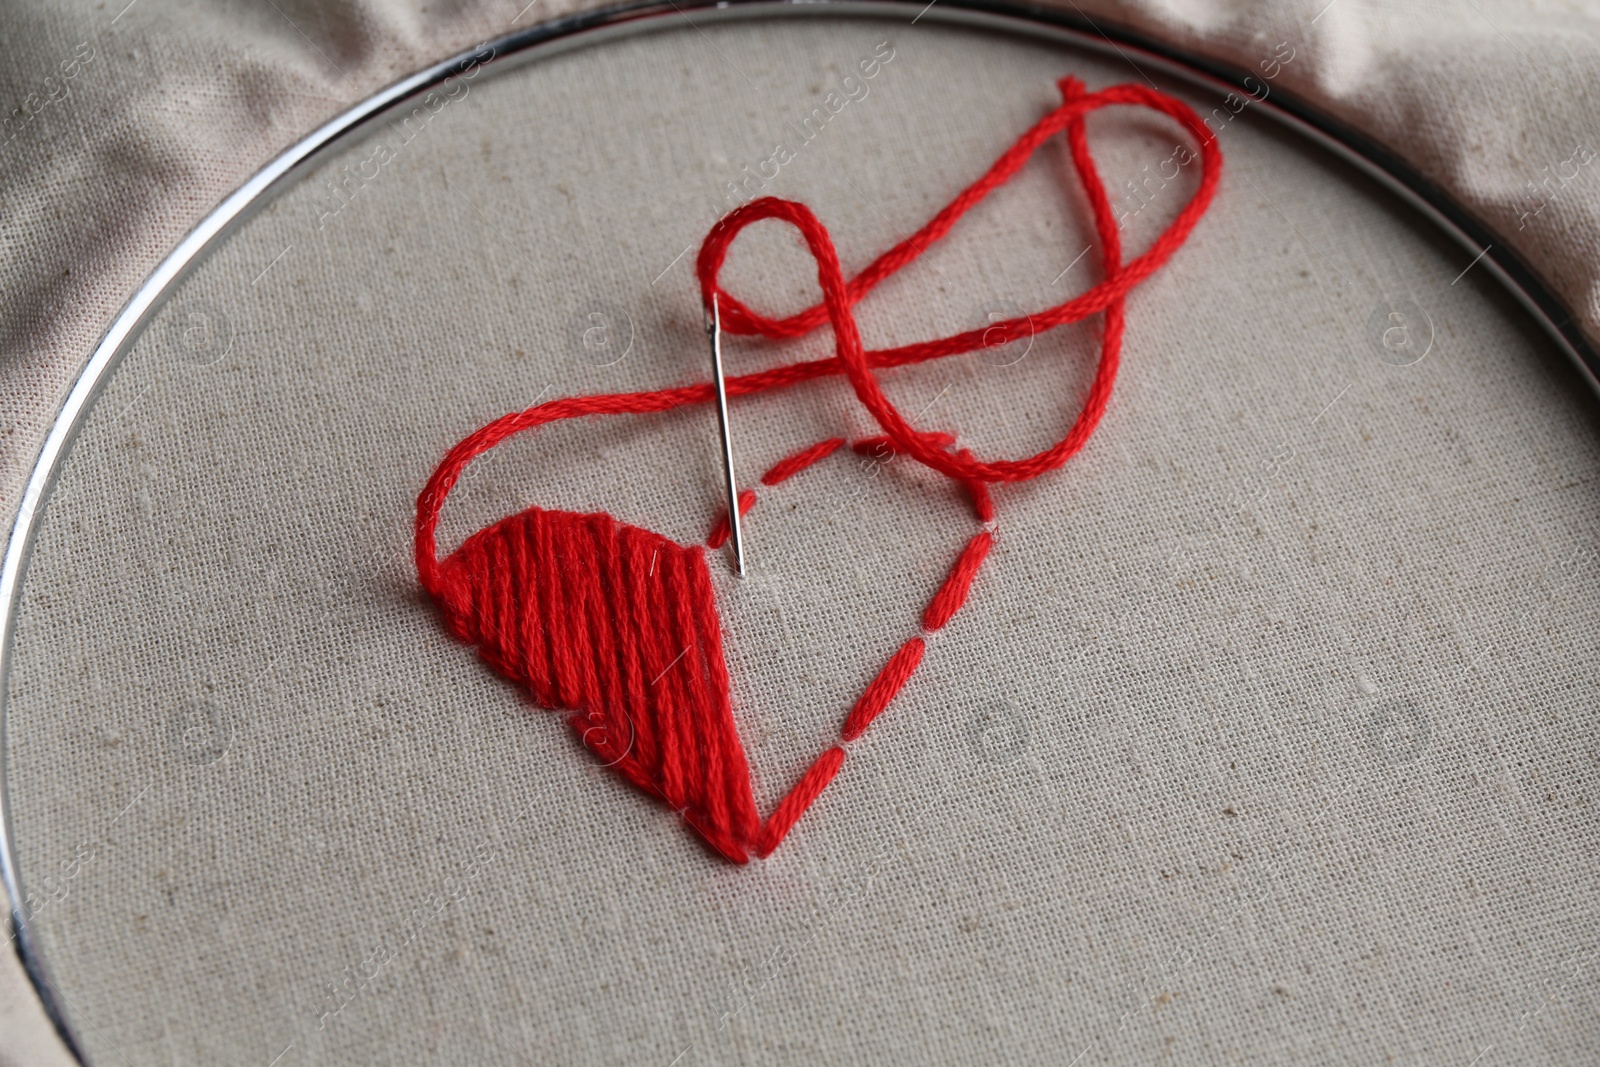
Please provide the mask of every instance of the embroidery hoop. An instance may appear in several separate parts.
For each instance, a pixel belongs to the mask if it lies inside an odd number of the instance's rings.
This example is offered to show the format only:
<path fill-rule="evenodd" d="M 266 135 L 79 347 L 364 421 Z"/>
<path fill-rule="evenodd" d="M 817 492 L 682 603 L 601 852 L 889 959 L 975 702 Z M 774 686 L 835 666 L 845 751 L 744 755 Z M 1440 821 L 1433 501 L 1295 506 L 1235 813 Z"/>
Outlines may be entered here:
<path fill-rule="evenodd" d="M 272 162 L 203 220 L 130 299 L 88 361 L 53 426 L 27 484 L 0 576 L 0 678 L 7 675 L 17 611 L 33 541 L 60 467 L 97 394 L 147 322 L 181 280 L 240 223 L 324 155 L 395 105 L 414 99 L 475 62 L 469 52 L 408 78 L 324 125 Z M 1471 253 L 1493 244 L 1480 263 L 1535 317 L 1594 384 L 1600 362 L 1559 303 L 1514 254 L 1428 182 L 1371 142 L 1277 90 L 1253 107 L 1373 177 Z M 646 4 L 597 12 L 551 23 L 492 42 L 497 57 L 485 66 L 493 73 L 576 46 L 655 29 L 685 8 L 703 20 L 798 15 L 834 16 L 856 14 L 895 18 L 921 17 L 916 3 L 799 3 L 754 1 L 725 6 L 707 2 L 678 5 Z M 929 20 L 1003 30 L 1107 54 L 1128 51 L 1164 74 L 1212 90 L 1252 92 L 1251 74 L 1194 58 L 1132 32 L 1059 13 L 967 0 L 940 4 L 925 13 Z M 38 954 L 27 919 L 17 907 L 14 916 L 19 946 L 44 1004 L 69 1046 L 76 1050 Z M 25 884 L 16 863 L 8 804 L 0 787 L 0 864 L 14 902 L 25 898 Z"/>

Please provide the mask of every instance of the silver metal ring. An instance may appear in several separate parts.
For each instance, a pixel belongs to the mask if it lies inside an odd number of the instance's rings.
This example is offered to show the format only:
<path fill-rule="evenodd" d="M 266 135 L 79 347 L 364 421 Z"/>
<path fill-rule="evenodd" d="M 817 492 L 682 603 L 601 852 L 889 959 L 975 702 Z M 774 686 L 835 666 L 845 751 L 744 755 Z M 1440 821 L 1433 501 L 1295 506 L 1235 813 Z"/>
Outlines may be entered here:
<path fill-rule="evenodd" d="M 670 30 L 689 11 L 705 22 L 780 16 L 865 17 L 971 26 L 1075 47 L 1126 60 L 1130 54 L 1165 75 L 1207 90 L 1250 95 L 1254 109 L 1370 176 L 1475 256 L 1547 331 L 1595 389 L 1600 392 L 1600 355 L 1583 335 L 1574 316 L 1528 264 L 1496 234 L 1412 166 L 1379 143 L 1278 88 L 1262 99 L 1251 88 L 1253 73 L 1189 53 L 1139 32 L 1072 11 L 991 0 L 712 0 L 647 0 L 558 19 L 490 41 L 411 75 L 331 119 L 282 152 L 202 219 L 130 297 L 90 356 L 53 423 L 29 476 L 0 569 L 0 874 L 10 895 L 19 956 L 57 1032 L 80 1064 L 86 1060 L 68 1027 L 22 908 L 25 892 L 15 853 L 6 780 L 5 697 L 17 611 L 31 549 L 58 472 L 95 399 L 146 324 L 183 279 L 237 226 L 304 174 L 317 159 L 385 113 L 477 67 L 496 74 L 536 60 L 637 33 Z"/>

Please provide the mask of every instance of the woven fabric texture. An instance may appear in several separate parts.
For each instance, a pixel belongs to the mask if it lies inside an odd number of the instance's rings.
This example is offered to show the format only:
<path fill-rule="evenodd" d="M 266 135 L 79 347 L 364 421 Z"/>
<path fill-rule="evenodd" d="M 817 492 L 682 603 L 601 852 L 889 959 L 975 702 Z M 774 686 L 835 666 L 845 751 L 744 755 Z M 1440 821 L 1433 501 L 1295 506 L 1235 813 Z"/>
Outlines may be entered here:
<path fill-rule="evenodd" d="M 544 397 L 679 384 L 706 376 L 692 249 L 781 142 L 794 156 L 761 191 L 811 204 L 855 269 L 917 226 L 1055 100 L 1057 77 L 1143 82 L 1133 63 L 940 24 L 813 18 L 723 24 L 698 20 L 490 76 L 363 136 L 251 221 L 187 281 L 113 377 L 65 468 L 29 574 L 7 693 L 11 815 L 45 956 L 91 1062 L 1048 1063 L 1591 1062 L 1598 1054 L 1594 740 L 1600 624 L 1596 408 L 1577 376 L 1471 262 L 1354 174 L 1243 113 L 1226 123 L 1224 188 L 1188 247 L 1129 300 L 1124 372 L 1104 426 L 1063 472 L 996 493 L 1001 533 L 969 602 L 778 854 L 745 870 L 716 861 L 444 633 L 409 564 L 414 496 L 446 448 L 486 420 Z M 9 190 L 4 376 L 9 503 L 68 381 L 125 295 L 195 219 L 290 139 L 401 73 L 557 9 L 165 5 L 63 7 L 7 15 L 32 42 L 2 68 L 19 100 L 88 40 L 63 97 L 17 129 L 0 160 Z M 1358 0 L 1328 6 L 1084 6 L 1271 74 L 1394 144 L 1520 243 L 1592 328 L 1600 185 L 1587 162 L 1538 211 L 1526 186 L 1591 142 L 1594 28 L 1564 8 L 1464 4 L 1383 16 Z M 747 581 L 712 558 L 736 713 L 764 812 L 836 733 L 840 717 L 917 618 L 970 531 L 970 502 L 912 464 L 841 450 L 750 512 Z M 688 544 L 703 540 L 721 498 L 713 415 L 699 408 L 541 430 L 475 462 L 444 512 L 444 546 L 528 504 L 609 512 Z M 1047 154 L 859 310 L 869 345 L 920 340 L 1055 302 L 1098 277 L 1090 223 L 1064 153 Z M 1089 381 L 1097 340 L 1092 324 L 884 377 L 899 407 L 983 454 L 1025 454 L 1056 438 Z M 1193 181 L 1163 120 L 1103 114 L 1089 128 L 1136 251 L 1171 218 Z M 745 480 L 810 440 L 877 431 L 837 381 L 738 401 L 732 423 Z M 785 233 L 756 227 L 733 250 L 727 284 L 762 309 L 795 310 L 814 298 L 814 272 Z M 3 1021 L 13 1062 L 61 1060 L 14 970 Z M 816 338 L 729 346 L 735 372 L 825 350 Z M 1224 103 L 1163 82 L 1205 113 Z"/>

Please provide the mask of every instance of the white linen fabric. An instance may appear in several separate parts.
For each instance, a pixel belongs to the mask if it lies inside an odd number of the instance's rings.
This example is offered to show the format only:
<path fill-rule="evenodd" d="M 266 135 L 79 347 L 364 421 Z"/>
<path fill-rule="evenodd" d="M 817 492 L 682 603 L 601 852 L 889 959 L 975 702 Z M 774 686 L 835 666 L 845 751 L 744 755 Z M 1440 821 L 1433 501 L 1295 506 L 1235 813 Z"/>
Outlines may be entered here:
<path fill-rule="evenodd" d="M 1144 76 L 1131 64 L 943 26 L 840 19 L 725 24 L 703 21 L 486 77 L 422 124 L 373 131 L 242 229 L 189 280 L 118 371 L 67 465 L 32 567 L 8 694 L 8 778 L 23 875 L 54 890 L 36 910 L 45 953 L 91 1062 L 882 1062 L 1401 1061 L 1589 1063 L 1596 1057 L 1594 768 L 1597 590 L 1594 403 L 1529 324 L 1450 247 L 1345 169 L 1242 116 L 1225 134 L 1225 189 L 1189 247 L 1131 300 L 1126 370 L 1107 427 L 1063 473 L 1000 495 L 1002 540 L 967 609 L 790 842 L 768 863 L 738 871 L 707 857 L 670 818 L 585 760 L 566 735 L 440 633 L 406 559 L 410 501 L 443 449 L 490 417 L 548 395 L 655 387 L 701 376 L 702 343 L 687 256 L 743 174 L 868 56 L 892 54 L 769 189 L 814 205 L 854 267 L 920 223 L 1053 101 L 1052 79 L 1070 70 L 1096 86 Z M 22 108 L 5 132 L 4 483 L 8 510 L 72 375 L 131 289 L 199 217 L 286 143 L 399 75 L 564 7 L 138 3 L 13 8 L 0 79 Z M 1403 9 L 1342 0 L 1330 5 L 1083 5 L 1084 10 L 1259 70 L 1381 139 L 1448 188 L 1526 255 L 1599 338 L 1593 19 L 1579 7 L 1463 3 Z M 827 738 L 973 528 L 959 497 L 922 472 L 839 457 L 763 497 L 750 522 L 754 577 L 718 585 L 741 724 L 766 810 Z M 600 507 L 689 543 L 701 538 L 719 493 L 708 412 L 564 427 L 507 445 L 475 466 L 447 513 L 447 544 L 518 506 Z M 1096 277 L 1085 216 L 1059 157 L 1045 154 L 946 243 L 860 309 L 867 337 L 882 345 L 951 332 L 1002 309 L 1042 307 Z M 1035 449 L 1060 433 L 1063 396 L 1082 392 L 1097 334 L 1091 326 L 892 377 L 896 401 L 987 454 Z M 735 430 L 746 478 L 800 443 L 872 426 L 836 382 L 738 403 Z M 1098 115 L 1092 132 L 1136 248 L 1172 216 L 1193 176 L 1128 188 L 1171 157 L 1166 124 Z M 729 265 L 734 289 L 791 308 L 810 293 L 809 267 L 784 239 L 753 230 Z M 4 1054 L 20 1064 L 64 1059 L 8 958 Z M 1432 344 L 1414 363 L 1378 340 L 1395 308 L 1425 310 Z M 735 346 L 742 365 L 818 351 L 817 341 Z M 625 351 L 583 347 L 598 314 Z"/>

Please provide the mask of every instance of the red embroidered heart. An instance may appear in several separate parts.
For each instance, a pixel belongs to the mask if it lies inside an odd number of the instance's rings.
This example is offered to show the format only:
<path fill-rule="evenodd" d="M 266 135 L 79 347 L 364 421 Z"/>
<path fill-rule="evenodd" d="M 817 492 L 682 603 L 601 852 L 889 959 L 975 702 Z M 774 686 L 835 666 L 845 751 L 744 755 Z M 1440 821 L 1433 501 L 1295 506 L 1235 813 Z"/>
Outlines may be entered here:
<path fill-rule="evenodd" d="M 858 450 L 903 453 L 967 487 L 983 529 L 969 540 L 923 614 L 923 633 L 941 630 L 964 601 L 993 540 L 990 483 L 1025 481 L 1060 466 L 1086 442 L 1104 411 L 1118 364 L 1126 293 L 1172 256 L 1204 212 L 1217 186 L 1221 160 L 1213 136 L 1190 108 L 1153 90 L 1125 84 L 1090 95 L 1071 77 L 1059 83 L 1065 102 L 1023 135 L 991 168 L 926 225 L 846 282 L 827 229 L 801 204 L 766 197 L 743 206 L 715 224 L 696 264 L 706 305 L 719 302 L 725 332 L 779 338 L 800 336 L 828 322 L 835 336 L 835 358 L 781 366 L 726 381 L 730 398 L 842 372 L 885 436 L 857 443 Z M 712 383 L 649 392 L 566 398 L 504 416 L 467 437 L 448 453 L 418 498 L 417 571 L 455 637 L 478 646 L 481 658 L 548 708 L 561 709 L 586 745 L 638 788 L 665 801 L 729 861 L 769 855 L 838 771 L 846 752 L 837 744 L 823 752 L 764 822 L 757 818 L 745 753 L 734 726 L 718 616 L 703 552 L 603 515 L 530 508 L 475 534 L 441 563 L 436 559 L 435 530 L 444 499 L 470 460 L 510 436 L 549 422 L 582 416 L 654 412 L 713 399 Z M 950 337 L 894 349 L 865 352 L 851 308 L 882 280 L 911 261 L 1057 133 L 1063 132 L 1094 215 L 1106 278 L 1084 294 L 1042 312 Z M 1100 314 L 1106 314 L 1100 364 L 1087 398 L 1066 437 L 1031 458 L 982 462 L 943 433 L 915 431 L 884 395 L 872 369 L 942 358 Z M 1152 108 L 1177 119 L 1198 141 L 1203 165 L 1196 194 L 1150 248 L 1124 267 L 1116 219 L 1088 149 L 1082 121 L 1088 112 L 1114 103 Z M 784 320 L 764 317 L 719 288 L 716 279 L 732 241 L 744 227 L 762 219 L 784 220 L 799 229 L 818 267 L 822 303 Z M 841 741 L 853 742 L 896 696 L 921 661 L 925 642 L 920 634 L 902 644 L 858 699 L 841 727 Z M 773 486 L 835 451 L 844 441 L 831 438 L 775 464 L 761 482 Z M 725 515 L 708 542 L 714 548 L 727 536 Z M 741 514 L 757 499 L 748 490 L 740 499 Z"/>
<path fill-rule="evenodd" d="M 446 622 L 457 637 L 478 647 L 480 656 L 501 675 L 525 686 L 541 706 L 571 710 L 567 721 L 597 757 L 642 790 L 664 800 L 726 858 L 743 864 L 750 852 L 769 855 L 845 759 L 838 746 L 825 751 L 763 824 L 758 820 L 744 751 L 733 720 L 720 626 L 704 552 L 601 514 L 577 514 L 534 507 L 474 534 L 440 566 Z M 920 661 L 924 641 L 918 636 L 904 644 L 855 706 L 842 729 L 843 740 L 854 740 L 889 702 Z M 992 540 L 983 531 L 971 543 L 925 616 L 925 629 L 940 629 L 960 604 Z M 844 441 L 835 438 L 798 453 L 769 471 L 762 484 L 773 485 L 835 451 Z M 714 549 L 727 538 L 726 515 L 707 541 Z M 748 490 L 741 498 L 741 513 L 753 506 L 756 497 Z"/>

